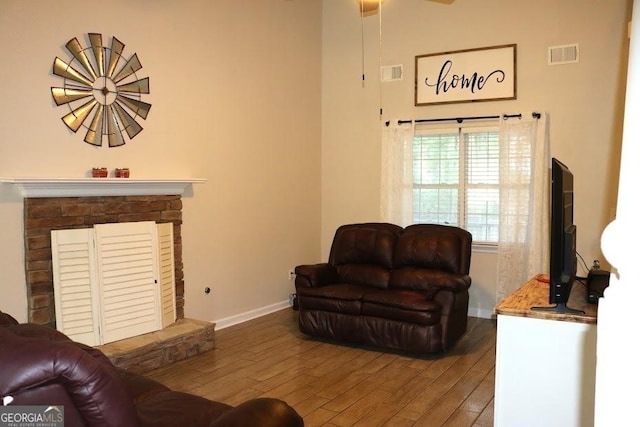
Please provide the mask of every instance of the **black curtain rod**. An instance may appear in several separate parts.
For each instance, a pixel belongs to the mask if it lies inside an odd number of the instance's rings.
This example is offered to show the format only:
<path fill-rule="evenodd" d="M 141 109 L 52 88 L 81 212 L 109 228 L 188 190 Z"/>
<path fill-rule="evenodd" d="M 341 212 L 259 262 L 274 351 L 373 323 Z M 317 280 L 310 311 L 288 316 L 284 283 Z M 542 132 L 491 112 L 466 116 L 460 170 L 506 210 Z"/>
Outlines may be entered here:
<path fill-rule="evenodd" d="M 502 116 L 497 115 L 491 116 L 473 116 L 463 117 L 445 118 L 427 119 L 405 120 L 398 120 L 397 124 L 405 124 L 414 122 L 416 123 L 433 122 L 456 121 L 457 123 L 461 123 L 466 120 L 498 119 L 501 117 L 505 119 L 512 118 L 521 118 L 523 114 L 513 114 L 511 115 L 505 114 Z M 531 117 L 538 119 L 541 117 L 541 113 L 533 112 Z M 384 125 L 388 126 L 390 125 L 390 121 L 386 121 Z"/>

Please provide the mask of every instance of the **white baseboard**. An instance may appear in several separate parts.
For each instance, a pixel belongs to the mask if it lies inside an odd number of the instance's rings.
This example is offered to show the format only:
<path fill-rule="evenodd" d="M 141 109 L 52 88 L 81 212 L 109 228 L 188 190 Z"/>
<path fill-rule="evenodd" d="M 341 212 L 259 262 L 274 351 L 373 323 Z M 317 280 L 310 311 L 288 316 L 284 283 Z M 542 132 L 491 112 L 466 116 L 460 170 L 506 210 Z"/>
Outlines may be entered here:
<path fill-rule="evenodd" d="M 273 304 L 253 310 L 247 312 L 213 321 L 215 324 L 215 330 L 219 330 L 257 318 L 286 308 L 292 308 L 288 300 Z"/>
<path fill-rule="evenodd" d="M 493 310 L 491 310 L 475 308 L 470 307 L 468 310 L 468 316 L 473 317 L 475 317 L 487 319 L 491 319 L 495 318 L 495 314 Z"/>

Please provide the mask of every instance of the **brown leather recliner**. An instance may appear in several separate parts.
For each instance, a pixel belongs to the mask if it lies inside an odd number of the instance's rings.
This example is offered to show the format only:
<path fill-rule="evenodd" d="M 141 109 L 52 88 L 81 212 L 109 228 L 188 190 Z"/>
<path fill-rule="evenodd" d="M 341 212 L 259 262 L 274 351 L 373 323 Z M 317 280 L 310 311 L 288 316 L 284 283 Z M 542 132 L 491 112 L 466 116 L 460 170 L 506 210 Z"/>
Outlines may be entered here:
<path fill-rule="evenodd" d="M 281 400 L 268 398 L 253 399 L 234 407 L 190 394 L 174 391 L 151 379 L 116 368 L 103 353 L 96 349 L 70 340 L 67 336 L 47 326 L 32 324 L 20 324 L 12 317 L 0 311 L 0 399 L 11 405 L 30 405 L 63 406 L 65 426 L 74 427 L 112 426 L 116 427 L 153 426 L 157 427 L 242 426 L 304 426 L 303 420 L 296 411 Z"/>
<path fill-rule="evenodd" d="M 433 353 L 449 349 L 466 331 L 469 296 L 468 290 L 471 284 L 469 274 L 472 238 L 470 233 L 458 227 L 429 224 L 416 224 L 404 228 L 388 223 L 345 224 L 336 231 L 327 263 L 297 266 L 295 282 L 300 331 L 309 335 L 340 341 L 378 346 L 415 353 Z"/>

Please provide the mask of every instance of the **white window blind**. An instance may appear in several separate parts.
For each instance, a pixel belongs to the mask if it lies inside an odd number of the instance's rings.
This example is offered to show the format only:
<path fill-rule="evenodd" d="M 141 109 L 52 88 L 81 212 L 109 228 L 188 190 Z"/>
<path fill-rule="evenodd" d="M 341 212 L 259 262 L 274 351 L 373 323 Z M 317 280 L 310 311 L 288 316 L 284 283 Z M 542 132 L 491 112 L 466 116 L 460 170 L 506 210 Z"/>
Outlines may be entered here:
<path fill-rule="evenodd" d="M 413 147 L 413 174 L 414 178 L 413 197 L 413 222 L 443 224 L 459 226 L 471 232 L 475 242 L 495 243 L 498 239 L 499 197 L 499 134 L 496 123 L 490 125 L 460 126 L 446 128 L 430 126 L 416 128 Z"/>

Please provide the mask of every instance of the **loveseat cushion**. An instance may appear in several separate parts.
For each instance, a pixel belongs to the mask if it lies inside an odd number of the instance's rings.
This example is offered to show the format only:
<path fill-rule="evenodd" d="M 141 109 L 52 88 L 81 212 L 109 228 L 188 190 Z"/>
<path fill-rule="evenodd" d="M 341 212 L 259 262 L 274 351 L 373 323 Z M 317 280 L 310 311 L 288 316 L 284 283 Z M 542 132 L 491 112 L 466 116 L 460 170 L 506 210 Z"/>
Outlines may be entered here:
<path fill-rule="evenodd" d="M 298 303 L 301 309 L 306 310 L 314 310 L 331 311 L 336 313 L 353 314 L 360 314 L 362 311 L 362 298 L 367 292 L 371 292 L 371 286 L 346 284 L 342 284 L 330 285 L 317 288 L 302 288 L 298 289 Z"/>
<path fill-rule="evenodd" d="M 380 223 L 376 224 L 366 223 L 364 224 L 353 224 L 342 226 L 336 231 L 330 252 L 329 263 L 336 268 L 338 275 L 338 281 L 343 283 L 362 284 L 380 288 L 387 288 L 389 279 L 389 272 L 393 265 L 393 254 L 401 228 L 392 224 Z"/>
<path fill-rule="evenodd" d="M 405 229 L 395 249 L 395 268 L 407 265 L 413 265 L 456 273 L 468 274 L 470 258 L 469 254 L 471 247 L 471 236 L 469 232 L 457 227 L 433 224 L 414 224 Z"/>
<path fill-rule="evenodd" d="M 465 230 L 456 227 L 431 224 L 416 224 L 407 227 L 398 240 L 394 255 L 394 269 L 390 278 L 389 286 L 393 288 L 416 289 L 427 289 L 434 285 L 441 287 L 450 287 L 453 291 L 458 288 L 459 279 L 468 276 L 471 245 L 471 235 Z M 462 283 L 460 286 L 469 286 Z"/>
<path fill-rule="evenodd" d="M 399 289 L 428 290 L 433 293 L 443 289 L 458 292 L 469 288 L 471 281 L 470 277 L 466 275 L 451 273 L 443 271 L 417 267 L 411 266 L 405 266 L 393 271 L 390 278 L 390 288 Z"/>
<path fill-rule="evenodd" d="M 383 289 L 388 287 L 390 276 L 390 270 L 379 266 L 370 264 L 366 265 L 354 264 L 345 264 L 336 267 L 338 272 L 339 282 L 363 285 L 372 288 L 376 288 Z"/>
<path fill-rule="evenodd" d="M 362 298 L 367 292 L 371 292 L 372 288 L 366 285 L 348 284 L 336 284 L 319 287 L 307 288 L 299 288 L 297 292 L 299 308 L 305 310 L 318 310 L 357 315 L 361 313 L 362 309 Z"/>
<path fill-rule="evenodd" d="M 362 315 L 384 318 L 426 326 L 433 325 L 440 322 L 441 312 L 441 306 L 436 302 L 428 300 L 428 297 L 424 291 L 405 290 L 386 290 L 369 292 L 363 296 Z"/>

